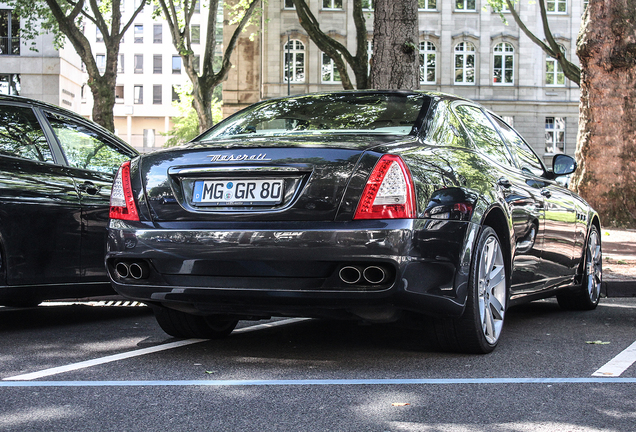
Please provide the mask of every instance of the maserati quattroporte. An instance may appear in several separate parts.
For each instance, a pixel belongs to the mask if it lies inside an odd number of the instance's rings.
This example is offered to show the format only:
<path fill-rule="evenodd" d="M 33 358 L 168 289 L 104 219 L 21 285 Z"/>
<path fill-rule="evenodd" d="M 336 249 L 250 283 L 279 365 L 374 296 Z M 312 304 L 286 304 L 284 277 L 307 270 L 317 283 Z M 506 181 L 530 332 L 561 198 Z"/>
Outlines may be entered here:
<path fill-rule="evenodd" d="M 123 164 L 113 184 L 106 265 L 114 287 L 120 294 L 152 305 L 161 328 L 173 336 L 213 338 L 228 335 L 240 319 L 263 319 L 273 316 L 324 317 L 389 322 L 413 316 L 432 321 L 429 330 L 443 349 L 480 353 L 491 352 L 499 341 L 507 308 L 515 303 L 556 295 L 560 304 L 567 309 L 594 309 L 599 301 L 601 284 L 600 218 L 585 201 L 556 182 L 557 177 L 573 173 L 577 166 L 571 157 L 557 154 L 549 170 L 522 137 L 497 115 L 471 101 L 439 93 L 392 91 L 364 91 L 302 95 L 263 101 L 235 114 L 182 147 L 143 155 Z"/>

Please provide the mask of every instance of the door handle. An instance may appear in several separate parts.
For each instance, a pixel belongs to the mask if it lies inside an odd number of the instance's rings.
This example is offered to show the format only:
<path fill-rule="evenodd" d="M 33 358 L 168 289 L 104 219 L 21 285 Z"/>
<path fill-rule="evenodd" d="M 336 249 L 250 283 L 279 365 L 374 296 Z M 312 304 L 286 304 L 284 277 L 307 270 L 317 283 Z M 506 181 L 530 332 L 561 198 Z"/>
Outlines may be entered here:
<path fill-rule="evenodd" d="M 504 177 L 502 177 L 498 179 L 497 184 L 505 188 L 510 188 L 512 185 L 510 181 L 506 178 Z"/>
<path fill-rule="evenodd" d="M 100 191 L 101 187 L 102 186 L 98 186 L 93 183 L 89 181 L 85 181 L 85 182 L 78 185 L 78 189 L 81 193 L 85 193 L 91 195 L 95 195 Z"/>
<path fill-rule="evenodd" d="M 550 191 L 546 189 L 542 189 L 541 191 L 541 195 L 547 198 L 549 198 L 551 197 L 551 193 Z"/>

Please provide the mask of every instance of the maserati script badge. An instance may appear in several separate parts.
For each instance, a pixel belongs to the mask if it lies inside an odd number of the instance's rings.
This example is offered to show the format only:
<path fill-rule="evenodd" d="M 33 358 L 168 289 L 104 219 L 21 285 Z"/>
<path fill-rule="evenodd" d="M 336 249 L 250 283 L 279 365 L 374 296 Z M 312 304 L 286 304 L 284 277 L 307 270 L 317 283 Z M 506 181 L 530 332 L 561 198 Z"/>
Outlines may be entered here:
<path fill-rule="evenodd" d="M 249 161 L 272 161 L 269 157 L 268 159 L 266 154 L 250 155 L 244 154 L 242 155 L 210 155 L 211 159 L 211 162 L 228 162 Z"/>

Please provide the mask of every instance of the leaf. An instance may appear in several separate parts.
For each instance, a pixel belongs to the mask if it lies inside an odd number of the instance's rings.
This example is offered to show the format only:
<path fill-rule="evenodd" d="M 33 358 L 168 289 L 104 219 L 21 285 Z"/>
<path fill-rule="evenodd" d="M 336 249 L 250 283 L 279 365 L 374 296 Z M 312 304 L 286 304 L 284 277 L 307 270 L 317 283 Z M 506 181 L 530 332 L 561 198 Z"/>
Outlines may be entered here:
<path fill-rule="evenodd" d="M 409 403 L 392 403 L 392 406 L 398 407 L 403 406 L 407 406 L 411 404 Z"/>
<path fill-rule="evenodd" d="M 214 374 L 217 372 L 215 371 L 210 371 L 206 370 L 205 373 L 208 374 Z"/>
<path fill-rule="evenodd" d="M 594 341 L 586 341 L 587 344 L 606 345 L 611 343 L 610 342 L 606 342 L 598 340 Z"/>

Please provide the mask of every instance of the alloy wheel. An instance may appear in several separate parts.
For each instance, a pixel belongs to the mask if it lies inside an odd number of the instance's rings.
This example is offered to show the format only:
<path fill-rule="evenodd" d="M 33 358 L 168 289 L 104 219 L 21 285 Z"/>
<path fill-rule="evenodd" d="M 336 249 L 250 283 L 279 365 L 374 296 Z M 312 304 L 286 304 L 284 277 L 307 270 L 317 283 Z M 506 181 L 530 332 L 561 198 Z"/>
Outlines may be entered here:
<path fill-rule="evenodd" d="M 478 270 L 478 298 L 481 327 L 486 340 L 490 344 L 495 344 L 498 340 L 502 329 L 506 305 L 506 273 L 502 251 L 498 239 L 494 236 L 490 236 L 484 243 L 480 256 L 480 260 Z"/>

